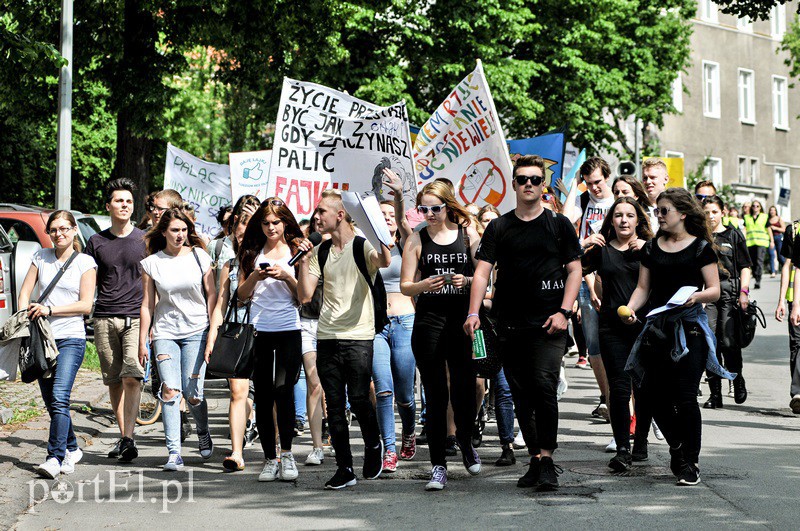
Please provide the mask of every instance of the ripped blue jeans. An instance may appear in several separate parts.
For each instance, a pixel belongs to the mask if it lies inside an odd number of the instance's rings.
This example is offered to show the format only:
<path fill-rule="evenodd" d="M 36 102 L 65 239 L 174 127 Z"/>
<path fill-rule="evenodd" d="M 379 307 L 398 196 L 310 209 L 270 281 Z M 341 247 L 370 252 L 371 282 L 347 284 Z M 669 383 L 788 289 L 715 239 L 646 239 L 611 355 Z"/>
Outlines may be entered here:
<path fill-rule="evenodd" d="M 163 405 L 162 416 L 167 448 L 170 454 L 181 452 L 181 426 L 180 403 L 181 395 L 185 397 L 187 405 L 195 421 L 198 434 L 208 433 L 208 411 L 207 404 L 203 397 L 204 378 L 206 367 L 203 355 L 205 348 L 207 331 L 182 339 L 157 339 L 152 342 L 162 386 L 158 393 Z M 179 392 L 168 401 L 163 400 L 164 386 Z M 199 403 L 191 404 L 198 399 Z"/>

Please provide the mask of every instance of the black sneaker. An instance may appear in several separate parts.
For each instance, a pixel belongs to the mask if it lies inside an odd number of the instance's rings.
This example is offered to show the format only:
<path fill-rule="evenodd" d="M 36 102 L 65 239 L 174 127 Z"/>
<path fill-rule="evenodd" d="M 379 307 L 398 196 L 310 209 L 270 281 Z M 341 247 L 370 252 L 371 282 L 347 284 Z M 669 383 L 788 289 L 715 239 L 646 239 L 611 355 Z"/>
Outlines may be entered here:
<path fill-rule="evenodd" d="M 502 453 L 499 459 L 495 462 L 495 466 L 510 466 L 515 464 L 516 460 L 511 444 L 503 445 Z"/>
<path fill-rule="evenodd" d="M 680 477 L 684 467 L 687 464 L 683 454 L 682 448 L 680 446 L 675 448 L 670 447 L 669 452 L 671 457 L 670 464 L 670 468 L 674 476 Z"/>
<path fill-rule="evenodd" d="M 120 440 L 119 453 L 118 460 L 122 462 L 130 462 L 138 456 L 138 450 L 134 441 L 132 438 L 124 437 Z"/>
<path fill-rule="evenodd" d="M 347 487 L 351 487 L 356 485 L 357 481 L 355 474 L 353 472 L 352 468 L 346 467 L 339 467 L 333 477 L 325 483 L 325 489 L 332 490 L 338 490 Z"/>
<path fill-rule="evenodd" d="M 558 481 L 558 475 L 562 473 L 563 469 L 559 466 L 555 465 L 551 457 L 541 457 L 540 462 L 539 478 L 536 485 L 536 491 L 552 491 L 557 490 L 559 486 Z"/>
<path fill-rule="evenodd" d="M 518 480 L 517 485 L 518 488 L 531 488 L 536 486 L 538 482 L 540 473 L 540 460 L 532 456 L 531 458 L 528 471 Z"/>
<path fill-rule="evenodd" d="M 446 456 L 456 456 L 458 452 L 457 445 L 457 441 L 455 436 L 447 436 L 446 442 L 446 446 L 445 450 Z"/>
<path fill-rule="evenodd" d="M 364 479 L 375 479 L 380 476 L 383 468 L 383 442 L 381 440 L 378 446 L 374 448 L 369 448 L 365 446 L 364 462 L 362 472 Z"/>
<path fill-rule="evenodd" d="M 733 380 L 734 398 L 736 404 L 741 404 L 745 402 L 747 398 L 748 394 L 743 376 L 740 374 Z"/>
<path fill-rule="evenodd" d="M 322 427 L 321 431 L 322 433 L 321 437 L 323 441 L 327 441 L 330 436 L 330 434 L 327 419 L 323 417 L 322 422 Z"/>
<path fill-rule="evenodd" d="M 298 437 L 303 435 L 305 431 L 305 424 L 303 420 L 297 419 L 296 418 L 294 431 L 295 437 Z"/>
<path fill-rule="evenodd" d="M 247 448 L 250 447 L 259 436 L 257 428 L 255 423 L 249 420 L 248 419 L 246 429 L 244 437 L 244 442 L 243 447 Z"/>
<path fill-rule="evenodd" d="M 679 474 L 677 484 L 684 486 L 690 486 L 697 485 L 700 481 L 699 468 L 695 465 L 691 463 L 685 463 Z"/>
<path fill-rule="evenodd" d="M 182 410 L 181 415 L 181 442 L 185 442 L 186 439 L 192 434 L 193 430 L 191 424 L 189 420 L 188 413 Z"/>
<path fill-rule="evenodd" d="M 483 434 L 485 427 L 485 423 L 479 416 L 475 421 L 471 438 L 472 447 L 477 448 L 482 444 L 482 440 Z"/>
<path fill-rule="evenodd" d="M 107 457 L 110 458 L 116 459 L 119 457 L 120 453 L 120 449 L 122 441 L 122 437 L 115 442 L 115 443 L 111 450 L 108 452 Z"/>
<path fill-rule="evenodd" d="M 416 441 L 418 445 L 427 445 L 428 443 L 426 430 L 425 425 L 423 425 L 420 434 L 416 436 Z"/>
<path fill-rule="evenodd" d="M 632 464 L 632 456 L 626 447 L 622 449 L 617 451 L 617 454 L 609 461 L 608 466 L 616 472 L 624 472 L 630 469 Z"/>
<path fill-rule="evenodd" d="M 648 455 L 648 442 L 646 439 L 643 441 L 638 441 L 634 440 L 633 447 L 631 453 L 632 461 L 636 462 L 647 461 L 649 456 Z"/>

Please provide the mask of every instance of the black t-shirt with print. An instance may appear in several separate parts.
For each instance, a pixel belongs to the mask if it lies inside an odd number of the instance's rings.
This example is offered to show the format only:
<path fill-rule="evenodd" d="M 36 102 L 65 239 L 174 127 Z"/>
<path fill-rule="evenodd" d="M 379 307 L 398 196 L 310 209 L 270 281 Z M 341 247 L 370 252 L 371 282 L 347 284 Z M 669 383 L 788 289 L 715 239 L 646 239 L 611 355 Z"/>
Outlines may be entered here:
<path fill-rule="evenodd" d="M 711 245 L 707 243 L 700 248 L 701 239 L 697 238 L 684 249 L 677 252 L 667 252 L 661 249 L 656 238 L 644 245 L 641 264 L 649 269 L 650 275 L 650 295 L 648 301 L 648 306 L 655 308 L 665 305 L 682 286 L 694 286 L 702 291 L 704 284 L 701 268 L 712 263 L 718 263 L 718 258 Z"/>
<path fill-rule="evenodd" d="M 724 231 L 720 232 L 714 233 L 715 242 L 718 248 L 717 254 L 718 254 L 720 269 L 719 273 L 721 280 L 729 280 L 733 275 L 733 278 L 739 278 L 741 274 L 741 270 L 745 268 L 751 268 L 752 264 L 746 244 L 746 240 L 743 234 L 742 235 L 738 228 L 727 227 Z"/>
<path fill-rule="evenodd" d="M 619 250 L 608 244 L 602 247 L 595 245 L 589 249 L 582 258 L 583 270 L 584 274 L 597 271 L 602 283 L 602 291 L 600 315 L 601 319 L 618 319 L 616 312 L 618 307 L 627 304 L 638 282 L 642 250 Z"/>
<path fill-rule="evenodd" d="M 564 265 L 578 259 L 581 251 L 577 236 L 573 226 L 565 216 L 558 214 L 553 218 L 552 213 L 545 210 L 532 221 L 523 221 L 512 211 L 492 220 L 484 233 L 477 255 L 478 259 L 497 266 L 493 312 L 502 325 L 516 327 L 541 327 L 550 315 L 556 313 L 562 304 L 566 275 Z"/>

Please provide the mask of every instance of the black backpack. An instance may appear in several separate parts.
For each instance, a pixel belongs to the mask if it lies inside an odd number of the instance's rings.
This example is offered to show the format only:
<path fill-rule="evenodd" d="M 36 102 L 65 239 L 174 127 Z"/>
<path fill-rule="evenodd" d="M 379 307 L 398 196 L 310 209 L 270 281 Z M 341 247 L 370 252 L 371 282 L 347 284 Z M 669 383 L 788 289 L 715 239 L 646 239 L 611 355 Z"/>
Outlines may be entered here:
<path fill-rule="evenodd" d="M 377 271 L 374 284 L 369 273 L 364 255 L 364 250 L 365 238 L 356 235 L 353 245 L 354 260 L 359 270 L 366 281 L 372 295 L 375 329 L 376 334 L 380 333 L 389 322 L 387 311 L 387 296 L 383 280 L 379 270 Z M 329 239 L 321 244 L 318 253 L 318 263 L 323 280 L 324 278 L 324 268 L 333 242 Z"/>

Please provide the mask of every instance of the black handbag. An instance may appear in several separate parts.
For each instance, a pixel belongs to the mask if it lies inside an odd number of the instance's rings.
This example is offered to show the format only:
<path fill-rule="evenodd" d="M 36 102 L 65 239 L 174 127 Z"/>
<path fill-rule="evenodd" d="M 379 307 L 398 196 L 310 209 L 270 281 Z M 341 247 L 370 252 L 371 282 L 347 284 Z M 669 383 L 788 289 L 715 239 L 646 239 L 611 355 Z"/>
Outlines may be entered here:
<path fill-rule="evenodd" d="M 248 378 L 252 376 L 254 360 L 253 349 L 257 332 L 253 325 L 249 323 L 250 309 L 250 303 L 247 304 L 243 321 L 239 322 L 237 309 L 238 305 L 237 291 L 234 291 L 229 302 L 224 322 L 219 327 L 207 368 L 207 372 L 215 376 L 223 378 Z"/>
<path fill-rule="evenodd" d="M 738 306 L 735 311 L 736 326 L 739 346 L 743 349 L 747 347 L 753 340 L 755 336 L 757 325 L 761 325 L 762 328 L 766 329 L 766 319 L 763 312 L 758 305 L 756 301 L 750 301 L 746 310 Z"/>

